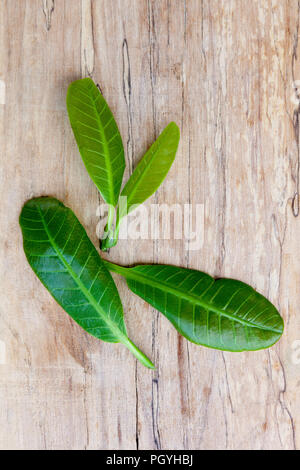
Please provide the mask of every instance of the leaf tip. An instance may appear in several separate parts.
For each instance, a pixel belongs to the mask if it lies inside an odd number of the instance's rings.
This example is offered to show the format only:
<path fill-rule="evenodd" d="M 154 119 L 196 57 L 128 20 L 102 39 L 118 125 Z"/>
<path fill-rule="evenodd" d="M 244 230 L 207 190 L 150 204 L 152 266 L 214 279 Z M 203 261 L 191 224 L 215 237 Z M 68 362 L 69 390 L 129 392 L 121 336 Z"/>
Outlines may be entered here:
<path fill-rule="evenodd" d="M 180 136 L 180 129 L 178 125 L 177 125 L 175 121 L 171 121 L 167 127 L 167 128 L 172 130 L 173 131 L 175 132 L 178 137 L 179 140 Z"/>

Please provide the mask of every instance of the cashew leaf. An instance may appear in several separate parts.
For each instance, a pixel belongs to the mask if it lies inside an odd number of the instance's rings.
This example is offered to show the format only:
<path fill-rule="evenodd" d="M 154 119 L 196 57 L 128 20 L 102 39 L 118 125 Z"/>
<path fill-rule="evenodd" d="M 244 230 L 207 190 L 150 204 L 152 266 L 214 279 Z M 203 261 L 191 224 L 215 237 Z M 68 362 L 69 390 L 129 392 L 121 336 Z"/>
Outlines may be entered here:
<path fill-rule="evenodd" d="M 283 332 L 283 321 L 278 311 L 268 300 L 248 285 L 239 281 L 230 279 L 221 279 L 215 280 L 210 276 L 200 271 L 165 265 L 141 265 L 131 268 L 126 268 L 106 262 L 108 269 L 124 276 L 129 287 L 132 291 L 165 315 L 180 333 L 191 342 L 208 347 L 232 352 L 251 351 L 268 348 L 278 341 Z"/>
<path fill-rule="evenodd" d="M 114 207 L 117 205 L 125 167 L 124 148 L 119 130 L 113 115 L 108 105 L 97 87 L 90 78 L 84 78 L 71 83 L 68 89 L 67 96 L 67 107 L 71 126 L 84 163 L 91 178 L 96 185 L 106 203 Z"/>
<path fill-rule="evenodd" d="M 20 217 L 20 223 L 23 235 L 23 245 L 28 262 L 37 276 L 55 299 L 72 318 L 85 330 L 94 337 L 107 342 L 116 343 L 122 342 L 146 367 L 153 368 L 153 364 L 128 338 L 124 321 L 122 304 L 115 284 L 94 246 L 88 237 L 85 230 L 72 211 L 56 199 L 48 197 L 41 197 L 29 201 L 24 205 Z"/>

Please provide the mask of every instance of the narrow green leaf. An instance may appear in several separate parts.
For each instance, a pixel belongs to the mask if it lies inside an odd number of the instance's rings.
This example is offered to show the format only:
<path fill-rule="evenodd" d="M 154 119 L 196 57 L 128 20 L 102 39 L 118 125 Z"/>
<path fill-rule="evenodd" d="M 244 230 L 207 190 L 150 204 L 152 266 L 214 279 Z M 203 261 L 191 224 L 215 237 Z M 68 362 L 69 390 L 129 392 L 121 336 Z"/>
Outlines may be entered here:
<path fill-rule="evenodd" d="M 82 226 L 72 211 L 55 198 L 43 197 L 30 200 L 24 205 L 20 217 L 20 223 L 23 235 L 23 245 L 26 256 L 31 267 L 37 276 L 55 299 L 74 320 L 91 335 L 104 341 L 115 343 L 121 342 L 131 350 L 142 363 L 148 367 L 153 368 L 151 361 L 128 339 L 123 317 L 123 309 L 117 289 L 113 280 Z"/>
<path fill-rule="evenodd" d="M 101 247 L 101 251 L 106 251 L 117 243 L 121 220 L 124 217 L 151 196 L 159 187 L 165 178 L 175 158 L 180 138 L 180 132 L 178 126 L 172 121 L 164 130 L 146 153 L 137 166 L 122 191 L 121 198 L 117 213 L 116 227 L 115 232 L 112 228 L 109 232 L 106 239 L 102 240 Z"/>
<path fill-rule="evenodd" d="M 122 140 L 116 123 L 112 113 L 96 85 L 90 78 L 86 78 L 72 82 L 68 88 L 67 97 L 67 107 L 70 121 L 79 150 L 89 175 L 96 185 L 106 203 L 115 207 L 117 204 L 125 168 L 124 150 Z"/>
<path fill-rule="evenodd" d="M 210 276 L 200 271 L 165 265 L 142 265 L 131 268 L 125 268 L 106 262 L 107 268 L 124 276 L 130 289 L 166 316 L 180 333 L 189 340 L 197 344 L 217 349 L 234 352 L 258 350 L 270 347 L 280 339 L 284 327 L 282 318 L 274 306 L 264 297 L 247 284 L 231 279 L 221 279 L 215 280 Z"/>
<path fill-rule="evenodd" d="M 138 164 L 122 191 L 121 196 L 127 197 L 127 208 L 120 208 L 120 218 L 127 214 L 137 205 L 141 204 L 155 192 L 164 180 L 175 158 L 180 138 L 180 132 L 178 126 L 172 121 L 163 131 Z"/>

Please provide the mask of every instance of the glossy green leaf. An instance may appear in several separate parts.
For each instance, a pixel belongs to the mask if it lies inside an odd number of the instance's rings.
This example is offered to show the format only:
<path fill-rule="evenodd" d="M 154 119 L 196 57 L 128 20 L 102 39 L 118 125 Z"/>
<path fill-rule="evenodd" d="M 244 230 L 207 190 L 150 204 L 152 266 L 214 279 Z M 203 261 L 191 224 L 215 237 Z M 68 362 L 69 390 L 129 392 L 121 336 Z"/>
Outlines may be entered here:
<path fill-rule="evenodd" d="M 248 285 L 236 280 L 228 279 L 222 279 L 214 280 L 211 276 L 196 270 L 188 269 L 165 265 L 142 265 L 131 268 L 125 268 L 106 262 L 107 268 L 125 277 L 131 290 L 166 316 L 180 333 L 189 340 L 197 344 L 217 349 L 235 352 L 256 350 L 268 348 L 278 341 L 283 332 L 283 320 L 274 306 L 264 297 Z"/>
<path fill-rule="evenodd" d="M 126 212 L 121 208 L 120 216 L 122 217 L 131 211 L 137 205 L 141 204 L 155 192 L 164 180 L 175 158 L 180 138 L 180 132 L 178 126 L 172 121 L 164 130 L 146 153 L 138 164 L 120 195 L 127 198 L 127 208 Z"/>
<path fill-rule="evenodd" d="M 121 342 L 131 350 L 142 363 L 148 367 L 153 368 L 151 361 L 128 339 L 123 317 L 123 309 L 117 289 L 113 280 L 82 226 L 72 211 L 54 198 L 44 197 L 30 200 L 24 205 L 20 217 L 20 224 L 22 229 L 24 250 L 29 263 L 35 273 L 54 298 L 77 323 L 90 334 L 101 340 L 114 343 Z"/>
<path fill-rule="evenodd" d="M 89 175 L 96 185 L 106 203 L 115 207 L 117 205 L 125 167 L 124 149 L 121 137 L 116 123 L 112 113 L 96 85 L 90 78 L 85 78 L 71 83 L 68 89 L 67 96 L 67 107 L 70 121 L 79 150 Z"/>

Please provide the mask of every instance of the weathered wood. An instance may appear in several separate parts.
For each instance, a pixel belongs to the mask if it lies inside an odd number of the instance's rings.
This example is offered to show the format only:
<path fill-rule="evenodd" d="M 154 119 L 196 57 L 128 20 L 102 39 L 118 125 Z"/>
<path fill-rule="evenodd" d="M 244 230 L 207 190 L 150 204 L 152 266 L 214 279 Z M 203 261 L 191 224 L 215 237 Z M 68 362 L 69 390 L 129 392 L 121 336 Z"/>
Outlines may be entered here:
<path fill-rule="evenodd" d="M 0 125 L 2 206 L 0 212 L 0 354 L 0 449 L 289 449 L 300 448 L 299 349 L 300 332 L 299 167 L 299 108 L 294 83 L 300 80 L 299 33 L 300 8 L 298 0 L 188 0 L 55 0 L 3 0 L 0 5 Z M 204 241 L 200 250 L 188 251 L 186 240 L 123 240 L 106 256 L 118 263 L 152 262 L 169 263 L 201 269 L 214 275 L 238 278 L 253 285 L 274 302 L 285 318 L 286 330 L 280 343 L 266 352 L 231 354 L 198 347 L 181 338 L 164 317 L 128 292 L 123 281 L 116 278 L 122 296 L 130 337 L 157 363 L 156 372 L 147 371 L 120 345 L 110 345 L 89 337 L 60 309 L 32 273 L 23 254 L 18 218 L 23 202 L 34 195 L 50 194 L 60 198 L 76 212 L 96 245 L 97 208 L 101 200 L 86 172 L 75 145 L 65 109 L 65 94 L 69 82 L 82 76 L 91 76 L 99 85 L 115 115 L 125 143 L 128 176 L 147 147 L 170 120 L 176 121 L 181 128 L 181 143 L 176 160 L 166 181 L 145 207 L 155 203 L 204 204 Z"/>

